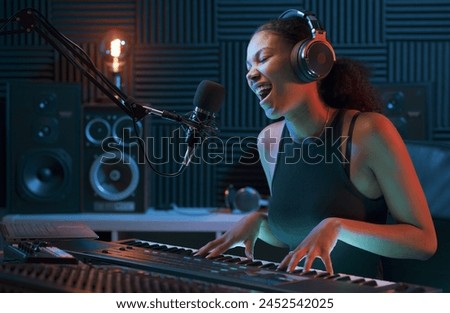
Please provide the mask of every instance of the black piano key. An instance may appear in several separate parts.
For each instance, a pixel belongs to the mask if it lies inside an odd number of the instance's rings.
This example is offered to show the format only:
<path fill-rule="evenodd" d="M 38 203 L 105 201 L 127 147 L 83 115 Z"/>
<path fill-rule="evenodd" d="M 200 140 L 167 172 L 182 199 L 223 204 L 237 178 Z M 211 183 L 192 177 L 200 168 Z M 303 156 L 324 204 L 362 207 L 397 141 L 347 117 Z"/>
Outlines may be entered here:
<path fill-rule="evenodd" d="M 365 279 L 363 278 L 357 278 L 359 279 L 352 280 L 351 283 L 356 284 L 360 284 L 365 282 Z"/>
<path fill-rule="evenodd" d="M 171 252 L 175 253 L 180 249 L 176 247 L 167 247 L 160 250 L 163 250 L 161 251 L 167 252 Z"/>
<path fill-rule="evenodd" d="M 278 266 L 276 264 L 272 263 L 265 263 L 267 264 L 262 264 L 264 265 L 260 266 L 260 268 L 269 269 L 276 269 Z"/>
<path fill-rule="evenodd" d="M 369 280 L 361 284 L 367 286 L 372 286 L 374 287 L 378 285 L 376 281 L 374 280 Z"/>
<path fill-rule="evenodd" d="M 351 280 L 349 276 L 342 276 L 335 279 L 337 281 L 349 281 Z"/>
<path fill-rule="evenodd" d="M 236 262 L 236 264 L 241 265 L 246 265 L 253 262 L 251 259 L 243 259 L 244 260 L 240 260 L 239 262 Z"/>
<path fill-rule="evenodd" d="M 142 247 L 150 245 L 149 244 L 145 242 L 140 242 L 136 241 L 134 242 L 128 242 L 127 245 L 138 247 Z"/>
<path fill-rule="evenodd" d="M 305 276 L 313 276 L 317 275 L 317 271 L 313 270 L 311 270 L 306 272 L 304 271 L 298 275 Z"/>
<path fill-rule="evenodd" d="M 177 253 L 182 255 L 191 256 L 194 254 L 194 251 L 189 249 L 180 249 Z"/>
<path fill-rule="evenodd" d="M 232 257 L 232 258 L 225 261 L 227 263 L 236 263 L 242 260 L 241 259 L 241 258 L 236 257 Z"/>
<path fill-rule="evenodd" d="M 332 279 L 340 277 L 340 275 L 338 274 L 334 274 L 332 275 L 331 275 L 327 277 L 324 278 L 326 279 Z"/>
<path fill-rule="evenodd" d="M 215 258 L 214 259 L 215 261 L 222 262 L 226 262 L 226 261 L 231 259 L 234 257 L 230 256 L 221 256 L 223 257 Z"/>
<path fill-rule="evenodd" d="M 321 272 L 323 273 L 319 273 L 314 277 L 317 278 L 325 278 L 330 276 L 331 274 L 327 272 Z"/>
<path fill-rule="evenodd" d="M 262 266 L 260 265 L 264 264 L 260 261 L 253 261 L 245 264 L 248 266 L 256 266 L 254 267 L 258 266 Z"/>
<path fill-rule="evenodd" d="M 129 240 L 121 242 L 121 244 L 128 245 L 132 245 L 136 244 L 136 241 L 134 240 Z"/>
<path fill-rule="evenodd" d="M 224 257 L 224 255 L 222 254 L 217 256 L 211 257 L 207 258 L 211 260 L 216 260 Z"/>
<path fill-rule="evenodd" d="M 169 248 L 165 245 L 151 245 L 151 248 L 154 250 L 164 250 Z"/>

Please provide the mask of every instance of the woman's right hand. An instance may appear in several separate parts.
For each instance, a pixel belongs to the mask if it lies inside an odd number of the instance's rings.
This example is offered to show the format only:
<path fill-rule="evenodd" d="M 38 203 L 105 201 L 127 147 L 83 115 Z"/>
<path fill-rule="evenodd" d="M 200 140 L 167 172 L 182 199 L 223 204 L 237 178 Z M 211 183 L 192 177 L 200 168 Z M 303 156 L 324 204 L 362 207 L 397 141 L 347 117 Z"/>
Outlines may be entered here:
<path fill-rule="evenodd" d="M 208 259 L 219 255 L 231 248 L 238 246 L 244 246 L 246 258 L 253 259 L 253 252 L 255 243 L 259 233 L 261 224 L 266 217 L 265 213 L 257 211 L 250 213 L 245 217 L 243 218 L 227 231 L 220 237 L 211 241 L 199 249 L 195 255 L 206 256 Z"/>

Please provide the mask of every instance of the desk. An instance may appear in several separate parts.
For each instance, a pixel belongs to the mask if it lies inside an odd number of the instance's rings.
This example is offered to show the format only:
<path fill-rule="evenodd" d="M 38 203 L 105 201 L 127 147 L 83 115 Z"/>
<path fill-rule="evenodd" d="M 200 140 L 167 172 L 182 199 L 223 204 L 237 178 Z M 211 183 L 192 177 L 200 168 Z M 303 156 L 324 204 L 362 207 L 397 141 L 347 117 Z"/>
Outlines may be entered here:
<path fill-rule="evenodd" d="M 233 225 L 245 215 L 241 213 L 210 213 L 214 209 L 206 208 L 176 208 L 178 209 L 163 211 L 150 209 L 143 213 L 85 213 L 63 214 L 19 214 L 5 215 L 2 220 L 5 222 L 16 222 L 63 221 L 73 221 L 82 222 L 89 226 L 92 230 L 100 232 L 101 231 L 111 232 L 111 241 L 119 240 L 119 232 L 214 232 L 217 237 Z"/>

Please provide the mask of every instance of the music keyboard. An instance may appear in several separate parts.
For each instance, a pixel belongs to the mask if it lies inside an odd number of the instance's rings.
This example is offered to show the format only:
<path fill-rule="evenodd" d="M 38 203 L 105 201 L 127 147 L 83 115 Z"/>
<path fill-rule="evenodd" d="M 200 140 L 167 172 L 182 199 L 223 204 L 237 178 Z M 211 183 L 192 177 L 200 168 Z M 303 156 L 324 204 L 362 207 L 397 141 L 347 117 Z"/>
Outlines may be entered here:
<path fill-rule="evenodd" d="M 252 260 L 232 255 L 224 255 L 211 259 L 195 256 L 196 249 L 188 248 L 136 239 L 129 239 L 115 242 L 105 242 L 93 240 L 82 240 L 60 243 L 60 247 L 74 255 L 81 261 L 92 263 L 108 263 L 153 272 L 161 273 L 242 288 L 249 291 L 270 292 L 362 292 L 366 293 L 379 292 L 435 292 L 439 290 L 427 287 L 404 283 L 386 281 L 344 274 L 331 274 L 320 270 L 313 270 L 306 272 L 299 266 L 292 274 L 276 270 L 277 264 L 261 260 Z"/>

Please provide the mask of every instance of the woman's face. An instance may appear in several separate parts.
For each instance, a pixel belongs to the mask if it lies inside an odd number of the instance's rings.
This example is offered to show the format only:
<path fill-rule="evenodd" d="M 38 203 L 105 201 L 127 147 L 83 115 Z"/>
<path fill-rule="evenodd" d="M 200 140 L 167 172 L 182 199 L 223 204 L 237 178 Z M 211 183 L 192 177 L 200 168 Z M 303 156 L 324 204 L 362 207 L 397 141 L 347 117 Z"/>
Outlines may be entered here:
<path fill-rule="evenodd" d="M 248 72 L 246 76 L 248 85 L 260 100 L 260 104 L 268 118 L 275 119 L 285 115 L 292 109 L 296 107 L 302 102 L 301 95 L 303 93 L 301 89 L 304 84 L 300 84 L 290 64 L 290 57 L 292 45 L 280 36 L 274 33 L 267 31 L 262 31 L 255 34 L 252 38 L 247 49 L 247 68 Z"/>

